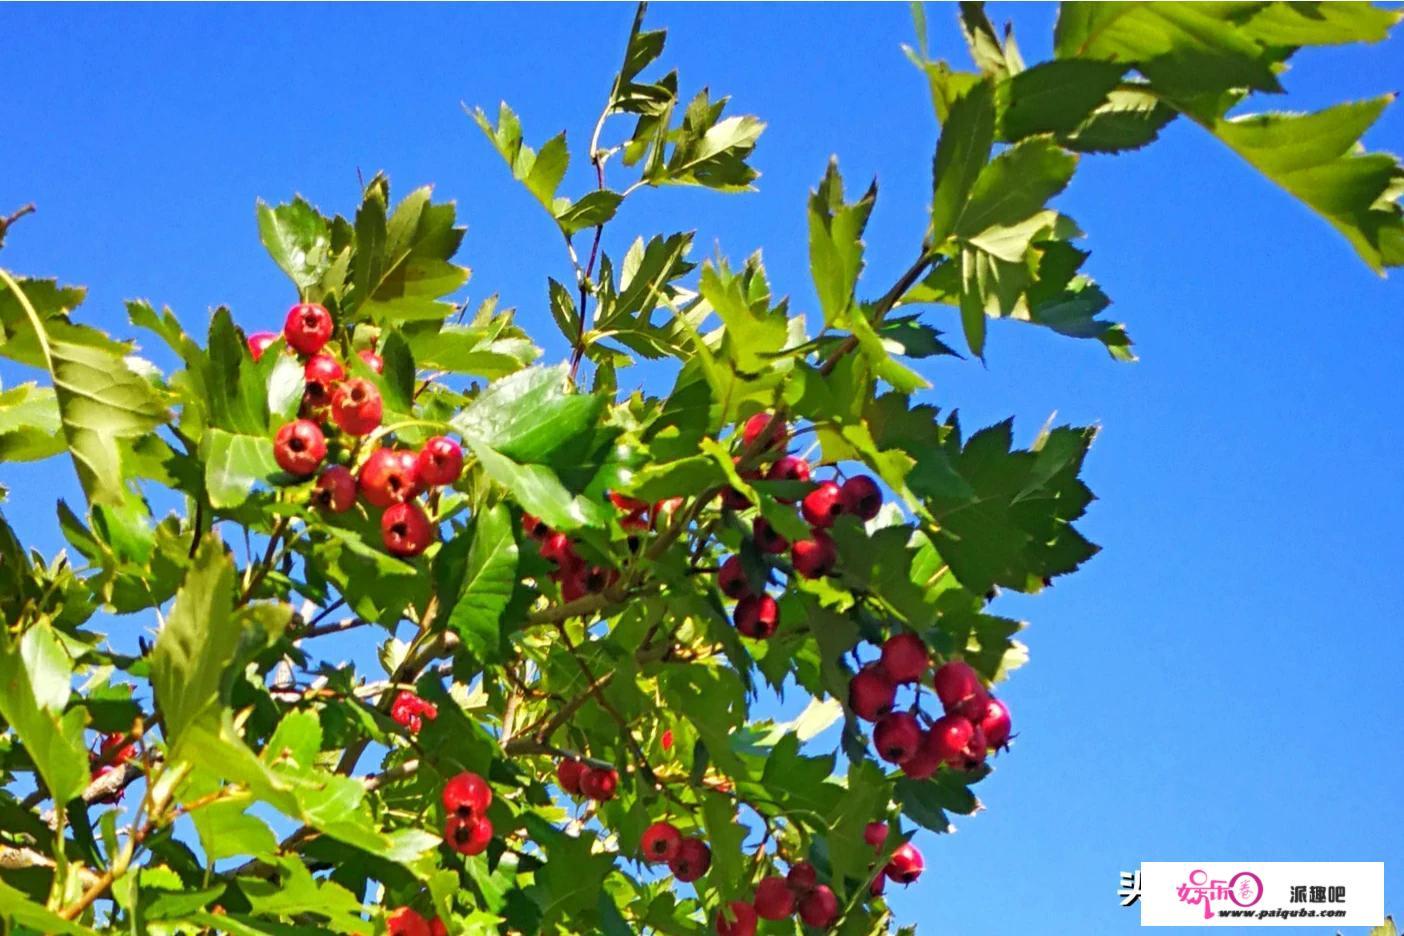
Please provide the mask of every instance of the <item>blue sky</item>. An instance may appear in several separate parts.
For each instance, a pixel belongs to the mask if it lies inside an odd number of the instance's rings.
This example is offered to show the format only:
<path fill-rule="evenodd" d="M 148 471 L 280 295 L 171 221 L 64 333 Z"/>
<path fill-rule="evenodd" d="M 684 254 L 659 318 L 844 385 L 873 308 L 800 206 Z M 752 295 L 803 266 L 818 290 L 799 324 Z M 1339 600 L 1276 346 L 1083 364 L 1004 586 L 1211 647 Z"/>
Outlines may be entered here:
<path fill-rule="evenodd" d="M 1001 597 L 996 611 L 1029 619 L 1032 660 L 1007 687 L 1019 744 L 979 790 L 988 809 L 945 838 L 922 837 L 927 876 L 892 904 L 923 933 L 1120 933 L 1136 929 L 1137 913 L 1116 907 L 1117 872 L 1151 859 L 1385 860 L 1390 906 L 1404 907 L 1404 721 L 1398 699 L 1404 512 L 1398 473 L 1404 376 L 1404 285 L 1373 276 L 1334 232 L 1193 127 L 1177 125 L 1142 154 L 1088 159 L 1059 204 L 1089 232 L 1090 271 L 1107 288 L 1138 346 L 1140 364 L 1115 364 L 1097 347 L 1011 323 L 992 326 L 987 366 L 948 359 L 927 365 L 934 404 L 958 408 L 971 428 L 1013 415 L 1025 441 L 1047 417 L 1102 425 L 1086 474 L 1098 497 L 1083 528 L 1106 551 L 1038 598 Z M 257 241 L 252 205 L 301 193 L 330 213 L 354 208 L 358 174 L 386 169 L 399 193 L 428 182 L 459 203 L 473 298 L 499 292 L 558 360 L 565 352 L 546 311 L 546 276 L 570 276 L 559 236 L 459 107 L 508 98 L 537 142 L 564 128 L 580 153 L 616 66 L 632 10 L 619 4 L 562 6 L 8 7 L 0 70 L 0 210 L 34 200 L 40 211 L 15 228 L 0 259 L 8 269 L 91 286 L 83 319 L 127 335 L 121 299 L 146 296 L 198 327 L 215 304 L 228 304 L 248 330 L 276 326 L 293 295 Z M 833 152 L 853 187 L 876 174 L 881 188 L 869 235 L 868 293 L 879 294 L 906 265 L 924 226 L 936 129 L 923 83 L 898 49 L 913 36 L 905 5 L 658 6 L 650 22 L 670 28 L 666 61 L 690 91 L 704 84 L 770 123 L 754 161 L 763 174 L 755 195 L 647 191 L 622 209 L 605 248 L 618 255 L 633 237 L 696 227 L 699 253 L 741 257 L 762 247 L 775 285 L 813 309 L 806 264 L 804 198 Z M 1293 110 L 1404 88 L 1404 38 L 1379 47 L 1304 54 L 1285 78 Z M 49 463 L 0 469 L 12 496 L 5 513 L 28 540 L 50 551 L 60 547 L 51 501 L 77 495 L 67 468 Z M 1048 50 L 1052 7 L 994 5 L 992 19 L 1010 18 L 1030 59 Z M 935 51 L 964 64 L 952 6 L 929 9 Z M 1404 147 L 1404 110 L 1395 107 L 1366 137 L 1375 147 Z M 579 154 L 566 184 L 578 193 L 590 184 Z"/>

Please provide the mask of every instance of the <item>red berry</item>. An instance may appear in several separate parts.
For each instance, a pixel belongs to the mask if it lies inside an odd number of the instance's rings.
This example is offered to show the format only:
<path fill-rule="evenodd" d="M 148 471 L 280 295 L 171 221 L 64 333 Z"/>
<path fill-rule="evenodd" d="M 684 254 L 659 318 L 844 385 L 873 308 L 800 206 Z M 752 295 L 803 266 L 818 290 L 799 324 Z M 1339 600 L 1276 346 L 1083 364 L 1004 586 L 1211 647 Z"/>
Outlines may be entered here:
<path fill-rule="evenodd" d="M 822 530 L 812 530 L 811 538 L 795 541 L 791 547 L 791 557 L 795 571 L 801 576 L 811 579 L 821 578 L 832 571 L 837 561 L 836 549 L 832 538 Z"/>
<path fill-rule="evenodd" d="M 821 929 L 828 928 L 836 920 L 839 913 L 839 905 L 837 897 L 827 885 L 817 885 L 799 904 L 799 916 L 806 925 Z"/>
<path fill-rule="evenodd" d="M 345 372 L 341 364 L 334 358 L 325 354 L 316 354 L 307 361 L 304 367 L 305 384 L 304 401 L 315 409 L 320 409 L 330 404 L 334 385 L 345 377 Z"/>
<path fill-rule="evenodd" d="M 849 706 L 859 717 L 869 721 L 875 721 L 891 710 L 896 692 L 896 686 L 880 667 L 869 665 L 855 675 L 850 682 L 849 691 Z"/>
<path fill-rule="evenodd" d="M 426 441 L 417 456 L 418 476 L 422 483 L 431 486 L 441 486 L 453 484 L 461 475 L 464 460 L 461 447 L 455 442 L 443 436 L 435 436 Z"/>
<path fill-rule="evenodd" d="M 758 413 L 747 419 L 742 432 L 743 449 L 752 450 L 755 442 L 755 451 L 783 448 L 788 442 L 789 435 L 786 423 L 782 418 L 769 413 Z"/>
<path fill-rule="evenodd" d="M 768 594 L 744 596 L 736 605 L 733 618 L 737 630 L 745 636 L 755 639 L 767 639 L 774 634 L 778 627 L 779 617 L 778 603 Z"/>
<path fill-rule="evenodd" d="M 901 712 L 893 712 L 885 716 L 876 724 L 873 735 L 874 745 L 880 757 L 892 763 L 900 764 L 916 753 L 922 740 L 923 732 L 915 717 L 911 713 Z"/>
<path fill-rule="evenodd" d="M 884 642 L 881 649 L 881 665 L 890 678 L 898 684 L 917 682 L 924 676 L 929 666 L 928 652 L 924 641 L 913 633 L 902 633 L 893 636 Z"/>
<path fill-rule="evenodd" d="M 771 467 L 766 476 L 768 480 L 777 481 L 791 481 L 806 482 L 810 480 L 810 465 L 803 457 L 787 455 L 778 459 Z M 794 498 L 776 497 L 781 503 L 794 503 Z"/>
<path fill-rule="evenodd" d="M 430 936 L 448 936 L 448 928 L 440 919 L 436 918 L 430 921 Z"/>
<path fill-rule="evenodd" d="M 740 556 L 732 555 L 723 562 L 718 573 L 718 585 L 723 594 L 732 599 L 740 599 L 751 593 L 748 579 Z"/>
<path fill-rule="evenodd" d="M 948 713 L 967 699 L 984 696 L 985 691 L 978 675 L 969 665 L 962 661 L 958 660 L 946 663 L 937 669 L 933 678 L 933 685 L 944 708 Z"/>
<path fill-rule="evenodd" d="M 522 513 L 522 529 L 529 537 L 541 541 L 551 534 L 550 527 L 538 517 L 527 513 Z"/>
<path fill-rule="evenodd" d="M 875 850 L 881 849 L 885 843 L 888 835 L 888 827 L 886 823 L 880 822 L 870 822 L 865 828 L 864 837 L 867 844 Z"/>
<path fill-rule="evenodd" d="M 570 603 L 578 600 L 589 594 L 586 585 L 585 570 L 582 566 L 563 570 L 552 574 L 560 581 L 561 597 L 563 602 Z"/>
<path fill-rule="evenodd" d="M 958 764 L 954 765 L 968 770 L 973 769 L 984 762 L 987 758 L 988 752 L 988 743 L 982 728 L 977 724 L 972 724 L 971 736 L 962 754 L 962 758 Z"/>
<path fill-rule="evenodd" d="M 582 563 L 569 537 L 563 533 L 556 532 L 546 536 L 540 548 L 540 552 L 543 557 L 564 569 L 578 568 Z"/>
<path fill-rule="evenodd" d="M 588 768 L 580 761 L 573 759 L 563 759 L 558 764 L 556 770 L 556 776 L 558 784 L 562 790 L 572 795 L 578 796 L 582 794 L 581 781 L 584 773 Z"/>
<path fill-rule="evenodd" d="M 319 508 L 336 513 L 346 512 L 354 506 L 356 493 L 356 481 L 349 469 L 341 465 L 331 465 L 324 468 L 317 480 L 311 499 Z"/>
<path fill-rule="evenodd" d="M 445 782 L 442 792 L 442 800 L 446 812 L 460 819 L 467 819 L 484 815 L 492 800 L 492 791 L 487 782 L 479 775 L 465 770 Z"/>
<path fill-rule="evenodd" d="M 990 748 L 999 750 L 1006 747 L 1011 731 L 1011 719 L 1009 711 L 1005 704 L 995 698 L 991 697 L 987 703 L 983 716 L 978 723 Z"/>
<path fill-rule="evenodd" d="M 673 746 L 674 741 L 673 732 L 671 728 L 664 730 L 661 736 L 660 745 L 664 751 L 669 751 Z"/>
<path fill-rule="evenodd" d="M 387 507 L 410 500 L 419 492 L 417 459 L 413 451 L 379 448 L 373 451 L 361 468 L 358 479 L 360 490 L 367 501 L 376 507 Z"/>
<path fill-rule="evenodd" d="M 420 914 L 409 908 L 402 907 L 396 910 L 387 917 L 387 933 L 391 936 L 432 936 L 430 925 Z"/>
<path fill-rule="evenodd" d="M 939 756 L 942 762 L 955 766 L 963 762 L 966 750 L 974 734 L 974 726 L 966 719 L 957 715 L 945 715 L 934 723 L 930 730 L 930 742 L 933 755 Z"/>
<path fill-rule="evenodd" d="M 641 514 L 647 511 L 649 507 L 647 502 L 611 491 L 608 496 L 615 507 L 626 514 L 634 515 Z"/>
<path fill-rule="evenodd" d="M 923 733 L 921 743 L 915 754 L 900 765 L 905 777 L 916 780 L 927 779 L 936 773 L 945 762 L 943 752 L 939 749 L 935 734 L 931 730 Z"/>
<path fill-rule="evenodd" d="M 603 566 L 589 566 L 581 573 L 581 582 L 586 592 L 592 594 L 600 593 L 618 580 L 619 572 L 615 569 Z"/>
<path fill-rule="evenodd" d="M 658 501 L 651 508 L 652 523 L 655 528 L 660 520 L 669 520 L 684 503 L 684 497 L 673 497 Z"/>
<path fill-rule="evenodd" d="M 277 432 L 274 442 L 274 453 L 277 464 L 290 474 L 306 477 L 316 471 L 326 454 L 326 445 L 324 436 L 317 424 L 309 420 L 299 419 L 283 425 Z"/>
<path fill-rule="evenodd" d="M 828 528 L 843 511 L 839 485 L 832 481 L 824 481 L 802 499 L 801 512 L 807 523 L 816 528 Z"/>
<path fill-rule="evenodd" d="M 645 861 L 649 863 L 665 863 L 671 860 L 677 853 L 682 840 L 679 830 L 670 822 L 656 822 L 649 826 L 642 835 L 640 845 Z"/>
<path fill-rule="evenodd" d="M 671 872 L 678 881 L 686 883 L 695 881 L 707 873 L 711 862 L 711 853 L 707 845 L 698 838 L 685 838 L 679 844 L 676 854 L 668 863 Z"/>
<path fill-rule="evenodd" d="M 906 885 L 913 883 L 919 878 L 924 868 L 924 860 L 919 850 L 908 841 L 897 848 L 885 869 L 886 876 L 895 883 Z"/>
<path fill-rule="evenodd" d="M 133 760 L 136 755 L 135 743 L 125 733 L 119 732 L 105 734 L 100 743 L 99 754 L 100 759 L 106 764 L 114 766 L 119 766 Z"/>
<path fill-rule="evenodd" d="M 876 898 L 882 896 L 885 890 L 886 878 L 884 874 L 880 873 L 871 880 L 869 887 L 869 897 Z"/>
<path fill-rule="evenodd" d="M 381 396 L 374 384 L 362 378 L 353 378 L 337 385 L 331 395 L 332 419 L 342 430 L 353 436 L 364 436 L 375 430 L 381 423 L 383 408 Z"/>
<path fill-rule="evenodd" d="M 817 872 L 814 866 L 806 861 L 794 862 L 786 876 L 786 883 L 796 894 L 801 895 L 807 894 L 814 889 L 817 883 Z"/>
<path fill-rule="evenodd" d="M 874 480 L 865 474 L 847 479 L 841 487 L 840 493 L 844 511 L 865 520 L 871 520 L 879 513 L 882 503 L 882 494 Z"/>
<path fill-rule="evenodd" d="M 382 539 L 387 550 L 393 555 L 401 557 L 414 557 L 422 553 L 433 539 L 433 531 L 428 517 L 418 504 L 412 501 L 390 505 L 381 516 Z"/>
<path fill-rule="evenodd" d="M 278 335 L 270 332 L 258 332 L 247 337 L 247 345 L 252 357 L 256 361 L 260 360 L 265 350 L 277 340 Z"/>
<path fill-rule="evenodd" d="M 392 719 L 402 726 L 407 728 L 413 733 L 418 733 L 422 726 L 422 721 L 426 719 L 431 721 L 437 718 L 437 707 L 409 691 L 401 691 L 392 706 L 391 713 Z"/>
<path fill-rule="evenodd" d="M 735 511 L 743 510 L 750 506 L 750 500 L 743 494 L 735 488 L 728 488 L 722 491 L 722 503 L 725 508 Z"/>
<path fill-rule="evenodd" d="M 302 354 L 311 355 L 320 351 L 326 344 L 332 335 L 333 323 L 330 315 L 324 306 L 311 303 L 305 303 L 291 307 L 284 323 L 283 336 L 289 345 Z"/>
<path fill-rule="evenodd" d="M 581 778 L 580 785 L 582 793 L 589 799 L 601 802 L 613 799 L 617 791 L 619 779 L 617 771 L 612 768 L 587 768 Z"/>
<path fill-rule="evenodd" d="M 785 877 L 777 876 L 769 876 L 760 881 L 755 890 L 754 905 L 756 913 L 761 917 L 770 920 L 782 920 L 792 915 L 795 907 L 795 895 L 789 886 Z"/>
<path fill-rule="evenodd" d="M 732 901 L 729 906 L 730 918 L 729 922 L 725 913 L 719 912 L 716 919 L 715 930 L 718 936 L 754 936 L 757 928 L 757 912 L 751 905 L 741 901 Z"/>
<path fill-rule="evenodd" d="M 372 350 L 365 349 L 358 352 L 358 355 L 368 368 L 378 374 L 382 373 L 384 364 L 382 358 Z"/>
<path fill-rule="evenodd" d="M 448 818 L 444 838 L 459 854 L 470 856 L 479 854 L 486 849 L 493 836 L 493 827 L 491 821 L 485 816 L 472 817 L 465 819 L 455 815 Z"/>
<path fill-rule="evenodd" d="M 772 527 L 770 523 L 763 517 L 758 517 L 753 523 L 753 537 L 758 548 L 765 553 L 776 554 L 782 553 L 789 548 L 789 541 Z"/>

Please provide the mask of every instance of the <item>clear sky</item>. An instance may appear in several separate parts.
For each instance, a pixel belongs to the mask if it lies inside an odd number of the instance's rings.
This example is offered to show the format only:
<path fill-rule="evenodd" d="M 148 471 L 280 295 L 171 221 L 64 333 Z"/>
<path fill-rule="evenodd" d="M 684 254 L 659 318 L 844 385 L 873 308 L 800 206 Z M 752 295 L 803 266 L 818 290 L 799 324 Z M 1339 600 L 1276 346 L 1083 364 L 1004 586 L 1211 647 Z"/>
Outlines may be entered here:
<path fill-rule="evenodd" d="M 1399 704 L 1404 510 L 1400 473 L 1404 383 L 1404 278 L 1376 279 L 1332 230 L 1193 127 L 1176 125 L 1142 154 L 1088 159 L 1059 204 L 1089 232 L 1090 272 L 1109 290 L 1143 360 L 1118 365 L 1096 346 L 1011 323 L 992 327 L 987 362 L 926 361 L 934 404 L 958 408 L 970 428 L 1013 415 L 1024 441 L 1049 417 L 1102 424 L 1086 473 L 1098 497 L 1083 528 L 1106 551 L 1038 598 L 1000 597 L 996 612 L 1028 618 L 1032 661 L 1005 690 L 1020 738 L 979 791 L 988 809 L 947 837 L 921 836 L 929 870 L 919 885 L 892 898 L 899 916 L 928 934 L 1121 933 L 1137 929 L 1137 911 L 1117 908 L 1117 872 L 1151 859 L 1385 860 L 1390 908 L 1404 914 L 1404 712 Z M 588 187 L 583 148 L 616 66 L 632 11 L 622 4 L 562 6 L 6 6 L 0 14 L 0 211 L 37 202 L 0 255 L 5 268 L 91 286 L 82 319 L 129 335 L 120 300 L 138 296 L 169 305 L 197 332 L 213 305 L 228 304 L 248 330 L 275 327 L 294 296 L 257 241 L 253 203 L 302 193 L 326 211 L 351 212 L 358 196 L 357 174 L 385 169 L 399 192 L 432 181 L 470 226 L 461 259 L 473 268 L 472 297 L 498 292 L 559 360 L 565 351 L 546 310 L 546 276 L 570 277 L 559 236 L 459 106 L 510 100 L 535 142 L 565 128 L 577 155 L 567 187 Z M 775 285 L 806 309 L 815 306 L 807 272 L 804 198 L 834 152 L 853 187 L 876 174 L 881 188 L 869 236 L 869 294 L 879 294 L 908 263 L 925 223 L 936 129 L 923 82 L 899 52 L 912 30 L 905 4 L 809 6 L 657 6 L 650 22 L 670 28 L 666 65 L 679 68 L 685 90 L 707 85 L 770 123 L 753 162 L 762 172 L 759 193 L 645 192 L 623 209 L 605 246 L 618 255 L 633 236 L 697 228 L 699 251 L 741 257 L 762 247 Z M 1285 80 L 1293 110 L 1404 88 L 1404 35 L 1381 47 L 1303 54 Z M 60 548 L 52 501 L 78 497 L 68 464 L 0 467 L 8 516 L 30 543 Z M 1028 58 L 1047 54 L 1053 7 L 995 4 L 992 19 L 1011 19 Z M 966 65 L 951 6 L 929 9 L 935 50 Z M 1366 138 L 1376 147 L 1404 149 L 1404 108 L 1395 107 Z"/>

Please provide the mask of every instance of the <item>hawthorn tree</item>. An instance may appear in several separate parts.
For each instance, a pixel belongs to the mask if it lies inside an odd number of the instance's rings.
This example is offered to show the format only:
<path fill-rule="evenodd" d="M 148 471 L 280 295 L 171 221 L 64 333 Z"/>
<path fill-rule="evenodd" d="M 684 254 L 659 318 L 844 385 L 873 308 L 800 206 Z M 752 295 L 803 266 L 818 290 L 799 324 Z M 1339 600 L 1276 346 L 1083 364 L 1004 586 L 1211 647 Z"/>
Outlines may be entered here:
<path fill-rule="evenodd" d="M 10 933 L 716 933 L 890 932 L 884 888 L 917 881 L 924 862 L 911 837 L 979 809 L 974 791 L 1011 737 L 1011 718 L 993 689 L 1027 658 L 1017 623 L 990 611 L 999 589 L 1035 593 L 1097 551 L 1073 526 L 1093 497 L 1078 475 L 1094 430 L 1060 425 L 1019 449 L 1008 422 L 971 432 L 937 409 L 909 360 L 959 356 L 938 327 L 958 319 L 969 355 L 982 356 L 987 318 L 1014 318 L 1133 357 L 1126 329 L 1101 317 L 1110 300 L 1085 274 L 1075 221 L 1050 205 L 1086 156 L 1140 149 L 1176 118 L 1196 123 L 1330 222 L 1376 272 L 1404 263 L 1403 173 L 1393 156 L 1363 153 L 1358 142 L 1388 98 L 1303 113 L 1237 113 L 1253 93 L 1277 93 L 1287 60 L 1301 47 L 1382 40 L 1400 15 L 1360 3 L 1068 4 L 1059 13 L 1052 59 L 1031 66 L 973 3 L 958 12 L 975 68 L 963 71 L 909 48 L 941 123 L 927 230 L 913 233 L 911 266 L 893 284 L 859 282 L 875 184 L 852 196 L 831 162 L 807 202 L 814 302 L 801 313 L 772 286 L 761 260 L 694 262 L 691 234 L 674 230 L 616 241 L 609 224 L 623 201 L 672 184 L 744 192 L 764 124 L 703 91 L 684 99 L 676 73 L 649 78 L 665 44 L 639 10 L 603 110 L 583 151 L 598 184 L 577 198 L 559 193 L 570 156 L 564 133 L 531 148 L 512 109 L 472 115 L 511 172 L 560 228 L 563 261 L 541 295 L 572 352 L 550 365 L 509 310 L 454 301 L 466 281 L 454 206 L 419 188 L 395 204 L 385 177 L 370 180 L 352 217 L 327 216 L 304 200 L 257 207 L 258 236 L 296 289 L 281 330 L 246 334 L 227 308 L 212 313 L 203 343 L 170 311 L 131 301 L 128 319 L 176 365 L 168 374 L 75 315 L 84 290 L 0 271 L 0 354 L 47 377 L 0 392 L 0 459 L 70 458 L 88 503 L 57 506 L 68 550 L 47 558 L 0 520 L 0 916 Z M 665 393 L 620 392 L 621 376 L 638 358 L 671 364 Z M 352 633 L 380 666 L 326 663 L 318 639 Z M 811 699 L 793 722 L 752 718 L 777 692 Z M 153 636 L 119 650 L 103 633 L 141 628 Z M 263 310 L 243 319 L 251 331 L 278 323 Z"/>

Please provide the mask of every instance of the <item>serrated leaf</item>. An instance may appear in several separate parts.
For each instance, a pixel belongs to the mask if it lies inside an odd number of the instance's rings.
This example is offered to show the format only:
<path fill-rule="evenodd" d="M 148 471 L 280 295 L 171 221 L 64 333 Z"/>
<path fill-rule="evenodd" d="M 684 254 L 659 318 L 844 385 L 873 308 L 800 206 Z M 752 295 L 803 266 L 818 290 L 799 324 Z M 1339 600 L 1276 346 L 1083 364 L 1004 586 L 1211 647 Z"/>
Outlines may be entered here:
<path fill-rule="evenodd" d="M 1118 84 L 1127 69 L 1124 64 L 1078 59 L 1044 61 L 1013 76 L 997 88 L 1001 139 L 1016 141 L 1035 134 L 1069 132 L 1082 125 Z"/>
<path fill-rule="evenodd" d="M 319 283 L 331 264 L 331 234 L 328 222 L 305 200 L 299 196 L 289 203 L 271 207 L 261 200 L 257 201 L 256 210 L 260 238 L 273 260 L 288 274 L 301 292 Z"/>
<path fill-rule="evenodd" d="M 67 802 L 80 794 L 89 781 L 88 756 L 83 743 L 84 711 L 78 707 L 65 716 L 62 705 L 68 698 L 71 666 L 47 624 L 33 624 L 15 643 L 8 627 L 0 628 L 0 714 L 19 738 L 51 796 L 58 802 Z"/>
<path fill-rule="evenodd" d="M 504 502 L 478 514 L 469 533 L 465 533 L 446 544 L 442 552 L 446 565 L 459 565 L 447 558 L 448 554 L 463 553 L 461 563 L 450 575 L 454 589 L 446 594 L 441 587 L 439 597 L 447 606 L 447 626 L 459 635 L 465 647 L 480 660 L 491 662 L 500 658 L 503 638 L 501 624 L 503 614 L 510 602 L 517 580 L 518 549 L 511 514 Z"/>
<path fill-rule="evenodd" d="M 466 438 L 488 447 L 516 462 L 567 467 L 561 460 L 584 437 L 592 432 L 606 401 L 602 396 L 572 392 L 566 366 L 531 367 L 494 382 L 471 404 L 451 420 L 451 425 Z"/>
<path fill-rule="evenodd" d="M 877 190 L 875 180 L 863 196 L 851 204 L 844 202 L 843 182 L 835 159 L 831 159 L 823 179 L 809 197 L 809 254 L 811 273 L 826 325 L 834 325 L 848 311 L 863 265 L 863 233 L 875 202 Z"/>
<path fill-rule="evenodd" d="M 66 449 L 56 394 L 51 387 L 41 387 L 31 382 L 12 387 L 0 393 L 0 461 L 28 461 L 39 460 L 63 453 Z"/>
<path fill-rule="evenodd" d="M 988 161 L 993 143 L 996 117 L 993 102 L 993 90 L 987 81 L 977 81 L 955 99 L 944 122 L 934 158 L 931 239 L 932 246 L 941 244 L 954 231 L 966 207 L 972 188 Z"/>
<path fill-rule="evenodd" d="M 266 483 L 282 472 L 274 457 L 271 437 L 264 435 L 255 436 L 231 433 L 220 429 L 209 429 L 204 439 L 205 485 L 212 506 L 218 509 L 226 509 L 236 507 L 245 502 L 257 484 Z"/>

